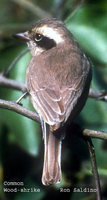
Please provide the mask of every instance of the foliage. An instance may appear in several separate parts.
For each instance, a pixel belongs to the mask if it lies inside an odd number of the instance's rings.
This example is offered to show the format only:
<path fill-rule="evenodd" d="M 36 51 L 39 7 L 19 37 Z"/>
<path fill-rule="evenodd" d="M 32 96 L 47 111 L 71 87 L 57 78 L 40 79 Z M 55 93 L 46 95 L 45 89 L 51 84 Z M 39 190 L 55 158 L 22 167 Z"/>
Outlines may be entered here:
<path fill-rule="evenodd" d="M 68 135 L 63 142 L 62 165 L 63 177 L 60 185 L 49 187 L 44 187 L 41 183 L 41 177 L 43 161 L 43 141 L 40 126 L 32 121 L 13 112 L 0 109 L 0 183 L 2 188 L 2 181 L 20 181 L 24 182 L 24 188 L 39 188 L 41 192 L 30 192 L 4 193 L 0 189 L 0 199 L 5 200 L 5 195 L 7 199 L 20 200 L 24 199 L 33 200 L 58 199 L 62 197 L 71 200 L 79 199 L 80 200 L 86 200 L 95 199 L 95 193 L 87 193 L 83 192 L 81 193 L 73 192 L 73 187 L 81 188 L 94 188 L 94 183 L 92 175 L 89 155 L 86 143 L 70 133 Z M 19 43 L 11 38 L 11 34 L 28 29 L 34 22 L 40 18 L 42 9 L 53 16 L 60 18 L 65 21 L 66 25 L 77 39 L 85 52 L 90 58 L 93 64 L 93 78 L 91 87 L 102 90 L 107 90 L 107 54 L 106 56 L 107 48 L 107 4 L 106 0 L 99 1 L 97 0 L 88 0 L 81 5 L 81 1 L 71 0 L 63 1 L 51 0 L 53 1 L 45 0 L 28 0 L 33 6 L 35 8 L 40 8 L 40 16 L 36 15 L 33 9 L 25 6 L 27 1 L 23 0 L 24 4 L 23 5 L 17 0 L 6 1 L 1 0 L 0 3 L 0 72 L 7 69 L 12 62 L 26 47 L 23 43 Z M 84 108 L 77 120 L 81 127 L 97 130 L 107 131 L 107 106 L 105 102 L 96 101 L 93 99 L 88 99 Z M 97 162 L 103 191 L 103 198 L 106 199 L 107 195 L 106 191 L 107 187 L 106 181 L 107 177 L 107 145 L 106 141 L 101 141 L 97 139 L 93 141 L 95 146 Z M 25 75 L 28 64 L 31 57 L 30 53 L 23 56 L 12 70 L 9 75 L 10 78 L 24 82 L 25 80 Z M 10 90 L 12 89 L 0 88 L 0 98 L 14 101 L 21 96 L 21 92 Z M 23 100 L 22 101 L 23 105 L 33 110 L 28 98 Z M 66 188 L 70 189 L 70 192 L 61 192 L 60 188 Z M 77 7 L 79 8 L 73 12 L 73 11 Z"/>

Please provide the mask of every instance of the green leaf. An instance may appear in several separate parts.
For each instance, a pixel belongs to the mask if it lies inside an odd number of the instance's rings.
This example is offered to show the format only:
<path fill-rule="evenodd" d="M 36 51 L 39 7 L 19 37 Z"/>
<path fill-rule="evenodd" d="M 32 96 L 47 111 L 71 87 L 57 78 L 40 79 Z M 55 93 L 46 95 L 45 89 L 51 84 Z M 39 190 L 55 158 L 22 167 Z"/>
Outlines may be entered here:
<path fill-rule="evenodd" d="M 76 37 L 80 44 L 86 52 L 90 54 L 94 59 L 104 64 L 107 64 L 107 22 L 107 6 L 105 7 L 101 6 L 100 3 L 95 5 L 91 4 L 87 5 L 81 8 L 76 12 L 74 16 L 70 15 L 66 21 L 66 24 L 68 28 L 73 34 Z"/>

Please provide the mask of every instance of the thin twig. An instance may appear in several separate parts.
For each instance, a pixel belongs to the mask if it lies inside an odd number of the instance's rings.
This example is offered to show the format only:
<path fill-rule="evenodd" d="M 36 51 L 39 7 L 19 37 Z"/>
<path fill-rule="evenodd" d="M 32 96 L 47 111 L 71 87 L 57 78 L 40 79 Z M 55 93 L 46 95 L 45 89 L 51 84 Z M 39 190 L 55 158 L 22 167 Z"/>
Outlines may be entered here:
<path fill-rule="evenodd" d="M 39 117 L 37 113 L 29 110 L 23 107 L 15 102 L 11 101 L 8 101 L 0 99 L 0 107 L 3 108 L 10 110 L 22 115 L 31 119 L 35 121 L 40 122 L 40 121 Z"/>
<path fill-rule="evenodd" d="M 71 13 L 67 19 L 65 21 L 66 24 L 70 19 L 71 21 L 71 19 L 75 14 L 82 6 L 84 4 L 84 0 L 80 0 L 78 3 L 78 1 L 74 1 L 72 5 L 72 9 L 73 8 Z"/>
<path fill-rule="evenodd" d="M 27 96 L 28 95 L 29 95 L 28 91 L 27 91 L 21 95 L 16 101 L 17 104 L 20 104 L 21 100 Z"/>
<path fill-rule="evenodd" d="M 94 147 L 92 141 L 90 137 L 88 140 L 87 138 L 87 142 L 90 155 L 92 167 L 92 171 L 95 179 L 96 191 L 97 196 L 97 200 L 101 200 L 101 193 L 100 182 L 98 173 L 96 160 Z"/>
<path fill-rule="evenodd" d="M 26 54 L 29 50 L 27 47 L 26 49 L 15 58 L 15 60 L 13 60 L 13 61 L 9 67 L 7 71 L 4 72 L 4 76 L 8 77 L 6 76 L 8 76 L 10 72 L 20 59 L 22 56 Z"/>

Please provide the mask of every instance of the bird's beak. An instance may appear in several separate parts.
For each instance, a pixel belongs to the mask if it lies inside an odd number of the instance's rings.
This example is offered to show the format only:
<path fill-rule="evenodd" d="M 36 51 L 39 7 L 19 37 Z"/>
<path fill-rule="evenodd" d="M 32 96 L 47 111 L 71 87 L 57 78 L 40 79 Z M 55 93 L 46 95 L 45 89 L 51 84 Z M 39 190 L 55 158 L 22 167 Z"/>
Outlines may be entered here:
<path fill-rule="evenodd" d="M 14 38 L 20 39 L 25 41 L 29 41 L 30 39 L 28 33 L 29 32 L 26 32 L 22 33 L 18 33 L 13 35 Z"/>

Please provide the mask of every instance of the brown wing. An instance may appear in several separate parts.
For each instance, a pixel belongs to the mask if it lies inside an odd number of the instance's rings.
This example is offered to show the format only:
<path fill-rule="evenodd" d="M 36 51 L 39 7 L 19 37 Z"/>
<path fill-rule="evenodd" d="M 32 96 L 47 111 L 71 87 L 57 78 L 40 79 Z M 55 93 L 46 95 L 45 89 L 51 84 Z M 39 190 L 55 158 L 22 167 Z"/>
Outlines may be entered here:
<path fill-rule="evenodd" d="M 89 68 L 89 63 L 87 63 L 87 59 L 84 57 L 83 61 L 82 61 L 80 53 L 75 52 L 73 53 L 69 51 L 65 58 L 65 52 L 60 52 L 60 47 L 59 49 L 59 53 L 57 49 L 57 54 L 53 51 L 51 55 L 53 56 L 46 55 L 38 57 L 34 57 L 30 63 L 29 68 L 27 74 L 27 81 L 28 89 L 31 95 L 33 104 L 35 108 L 39 114 L 44 120 L 44 121 L 50 125 L 55 125 L 67 120 L 76 103 L 78 98 L 81 94 L 84 87 L 85 81 L 88 74 Z M 84 72 L 84 66 L 85 68 L 87 64 L 87 68 Z M 76 65 L 81 65 L 82 66 L 78 66 Z"/>

